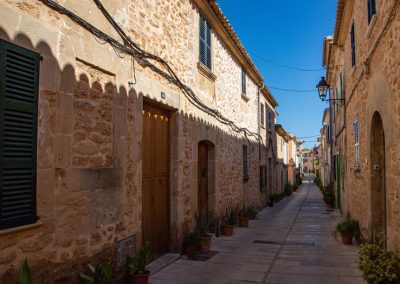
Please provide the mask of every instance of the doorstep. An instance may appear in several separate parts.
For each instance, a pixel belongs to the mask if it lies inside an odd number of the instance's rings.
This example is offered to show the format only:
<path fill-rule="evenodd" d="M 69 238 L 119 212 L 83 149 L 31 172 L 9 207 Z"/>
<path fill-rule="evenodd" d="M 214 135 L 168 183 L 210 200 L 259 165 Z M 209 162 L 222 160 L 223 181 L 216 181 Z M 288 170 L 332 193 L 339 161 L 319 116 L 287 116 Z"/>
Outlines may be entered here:
<path fill-rule="evenodd" d="M 156 273 L 161 270 L 165 267 L 174 262 L 180 258 L 180 254 L 168 253 L 167 253 L 151 263 L 145 268 L 150 271 L 151 275 L 152 274 Z"/>

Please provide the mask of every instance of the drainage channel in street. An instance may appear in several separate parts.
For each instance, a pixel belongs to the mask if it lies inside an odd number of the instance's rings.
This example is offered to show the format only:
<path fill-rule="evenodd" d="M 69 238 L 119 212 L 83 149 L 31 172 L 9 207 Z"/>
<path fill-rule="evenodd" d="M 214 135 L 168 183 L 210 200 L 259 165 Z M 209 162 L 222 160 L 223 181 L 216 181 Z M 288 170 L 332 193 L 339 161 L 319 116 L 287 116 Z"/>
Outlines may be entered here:
<path fill-rule="evenodd" d="M 262 244 L 280 245 L 284 246 L 287 245 L 291 245 L 306 246 L 310 247 L 311 246 L 315 246 L 315 244 L 314 242 L 302 241 L 272 241 L 258 240 L 254 240 L 253 243 Z"/>

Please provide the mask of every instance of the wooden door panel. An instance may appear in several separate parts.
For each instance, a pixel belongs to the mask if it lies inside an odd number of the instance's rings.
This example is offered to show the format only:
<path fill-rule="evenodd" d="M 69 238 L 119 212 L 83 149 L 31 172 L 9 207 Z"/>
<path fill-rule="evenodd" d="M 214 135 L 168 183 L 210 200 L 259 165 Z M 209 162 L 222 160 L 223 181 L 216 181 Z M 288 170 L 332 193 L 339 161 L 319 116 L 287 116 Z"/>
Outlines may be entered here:
<path fill-rule="evenodd" d="M 207 145 L 203 143 L 199 143 L 198 156 L 199 161 L 198 162 L 198 207 L 199 215 L 202 220 L 206 220 L 208 213 L 208 150 Z"/>
<path fill-rule="evenodd" d="M 154 215 L 152 211 L 152 178 L 148 177 L 147 178 L 143 178 L 142 183 L 142 237 L 144 242 L 148 241 L 150 246 L 153 247 L 154 245 L 154 240 L 152 236 L 152 229 L 151 225 L 149 226 L 152 222 L 152 216 Z"/>
<path fill-rule="evenodd" d="M 143 241 L 149 241 L 151 248 L 152 254 L 151 258 L 154 259 L 159 257 L 168 251 L 169 247 L 169 121 L 167 113 L 151 106 L 145 105 L 143 109 L 143 133 L 142 148 L 143 152 L 142 156 L 143 160 L 143 176 L 142 231 Z"/>
<path fill-rule="evenodd" d="M 155 143 L 154 152 L 155 158 L 155 162 L 154 171 L 156 176 L 163 175 L 168 175 L 168 168 L 169 161 L 168 157 L 169 139 L 168 130 L 169 132 L 168 122 L 168 118 L 160 114 L 156 114 L 154 123 Z"/>
<path fill-rule="evenodd" d="M 153 158 L 154 152 L 153 147 L 154 149 L 153 124 L 152 113 L 143 109 L 143 121 L 142 144 L 142 169 L 144 177 L 152 177 L 154 159 Z"/>
<path fill-rule="evenodd" d="M 169 240 L 169 205 L 168 176 L 154 178 L 156 179 L 153 187 L 154 193 L 154 216 L 157 216 L 153 221 L 154 229 L 154 233 L 156 237 L 157 241 L 157 252 L 162 253 L 160 254 L 168 252 Z"/>

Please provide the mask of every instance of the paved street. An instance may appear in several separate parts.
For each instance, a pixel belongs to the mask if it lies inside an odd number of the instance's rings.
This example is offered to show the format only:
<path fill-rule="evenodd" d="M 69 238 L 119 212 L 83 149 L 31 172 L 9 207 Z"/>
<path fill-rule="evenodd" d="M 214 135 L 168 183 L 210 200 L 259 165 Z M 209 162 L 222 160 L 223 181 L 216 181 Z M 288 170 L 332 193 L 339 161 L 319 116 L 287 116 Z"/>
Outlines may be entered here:
<path fill-rule="evenodd" d="M 321 194 L 315 184 L 305 181 L 299 190 L 290 197 L 283 200 L 271 208 L 267 208 L 262 211 L 259 220 L 251 221 L 249 229 L 235 228 L 235 233 L 233 237 L 220 237 L 213 240 L 212 250 L 220 252 L 207 261 L 196 261 L 188 260 L 183 257 L 152 276 L 151 284 L 162 283 L 214 283 L 218 284 L 227 283 L 303 283 L 314 284 L 347 283 L 352 284 L 365 283 L 361 277 L 361 272 L 356 268 L 357 246 L 345 246 L 335 239 L 333 233 L 335 225 L 339 219 L 339 215 L 335 212 L 327 212 Z"/>

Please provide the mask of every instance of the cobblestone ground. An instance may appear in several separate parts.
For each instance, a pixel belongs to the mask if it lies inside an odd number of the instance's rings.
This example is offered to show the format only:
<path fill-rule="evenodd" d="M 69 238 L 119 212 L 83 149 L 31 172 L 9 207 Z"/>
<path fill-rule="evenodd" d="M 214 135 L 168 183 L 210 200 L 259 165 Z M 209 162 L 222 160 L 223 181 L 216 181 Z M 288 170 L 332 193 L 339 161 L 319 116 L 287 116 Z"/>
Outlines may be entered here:
<path fill-rule="evenodd" d="M 207 261 L 194 261 L 181 258 L 152 276 L 150 282 L 151 284 L 162 283 L 180 283 L 184 284 L 197 283 L 213 283 L 217 284 L 230 283 L 280 283 L 284 284 L 297 283 L 318 284 L 345 283 L 352 284 L 365 283 L 361 277 L 361 272 L 356 268 L 357 246 L 346 246 L 334 238 L 333 230 L 340 217 L 337 212 L 327 212 L 326 207 L 322 200 L 322 196 L 315 184 L 311 182 L 305 181 L 297 192 L 274 206 L 263 210 L 259 219 L 250 222 L 250 229 L 235 228 L 234 237 L 220 237 L 213 240 L 212 250 L 220 252 Z M 273 244 L 267 242 L 278 242 Z"/>

